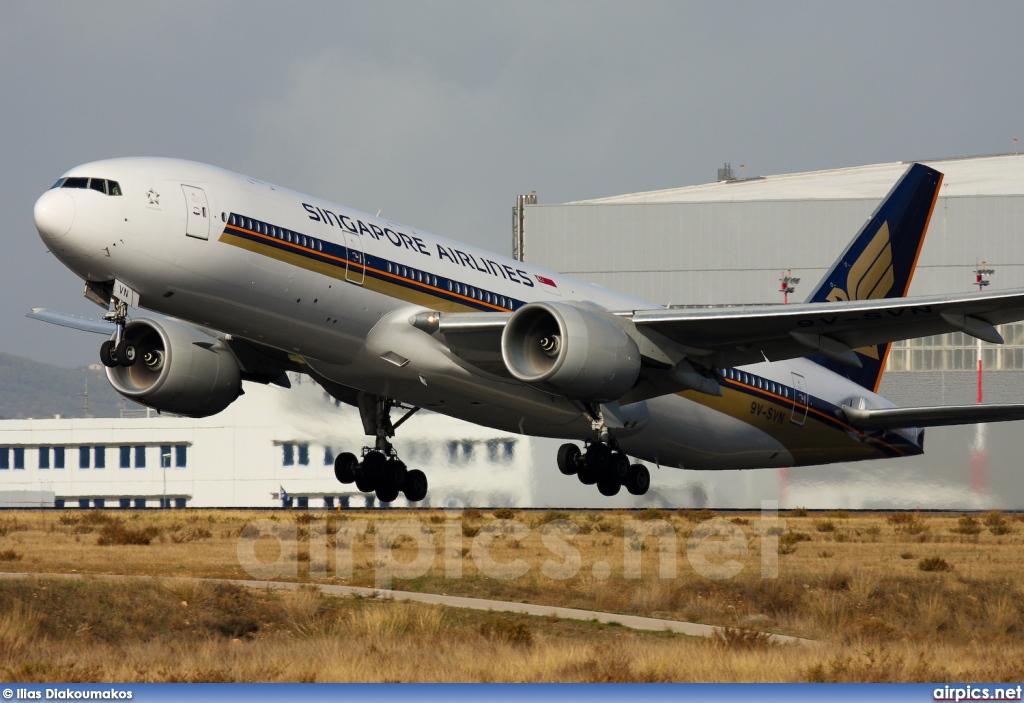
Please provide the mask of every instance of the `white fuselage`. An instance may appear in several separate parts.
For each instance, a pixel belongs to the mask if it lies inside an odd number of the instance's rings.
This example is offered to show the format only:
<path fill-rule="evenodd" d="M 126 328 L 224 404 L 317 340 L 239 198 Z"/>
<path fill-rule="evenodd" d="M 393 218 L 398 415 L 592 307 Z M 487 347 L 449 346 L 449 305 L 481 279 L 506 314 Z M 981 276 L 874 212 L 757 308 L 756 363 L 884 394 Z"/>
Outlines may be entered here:
<path fill-rule="evenodd" d="M 531 435 L 579 439 L 592 439 L 591 422 L 575 403 L 505 377 L 488 373 L 454 355 L 441 340 L 410 325 L 409 318 L 422 311 L 511 311 L 525 303 L 548 300 L 588 302 L 610 311 L 649 309 L 660 306 L 556 273 L 211 166 L 172 159 L 132 158 L 96 162 L 71 169 L 65 176 L 107 179 L 119 183 L 119 196 L 88 189 L 57 188 L 46 192 L 36 204 L 36 224 L 50 251 L 79 276 L 90 281 L 119 280 L 140 293 L 140 307 L 289 352 L 330 381 L 484 425 Z M 722 398 L 688 391 L 622 407 L 612 433 L 626 453 L 661 465 L 703 469 L 787 466 L 920 453 L 919 432 L 861 433 L 844 424 L 835 412 L 837 405 L 860 397 L 870 407 L 891 407 L 884 399 L 809 361 L 800 359 L 725 370 Z"/>

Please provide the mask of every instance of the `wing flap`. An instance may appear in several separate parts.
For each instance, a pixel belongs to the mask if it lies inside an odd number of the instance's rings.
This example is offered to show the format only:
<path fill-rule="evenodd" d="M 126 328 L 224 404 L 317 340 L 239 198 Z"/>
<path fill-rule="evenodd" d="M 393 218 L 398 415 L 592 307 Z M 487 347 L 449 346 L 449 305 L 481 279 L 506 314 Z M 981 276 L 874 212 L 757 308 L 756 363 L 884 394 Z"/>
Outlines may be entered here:
<path fill-rule="evenodd" d="M 1024 404 L 1013 404 L 995 405 L 988 405 L 921 407 L 875 409 L 858 409 L 843 405 L 842 410 L 848 422 L 856 428 L 868 430 L 879 429 L 883 430 L 916 427 L 946 426 L 1011 421 L 1024 419 Z"/>

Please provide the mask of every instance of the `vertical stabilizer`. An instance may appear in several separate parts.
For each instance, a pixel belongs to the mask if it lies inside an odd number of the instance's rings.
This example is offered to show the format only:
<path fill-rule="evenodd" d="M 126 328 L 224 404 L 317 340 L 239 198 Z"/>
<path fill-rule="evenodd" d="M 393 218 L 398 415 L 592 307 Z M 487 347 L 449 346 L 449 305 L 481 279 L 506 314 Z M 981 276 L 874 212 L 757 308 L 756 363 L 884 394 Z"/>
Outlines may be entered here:
<path fill-rule="evenodd" d="M 810 304 L 846 300 L 862 300 L 906 297 L 944 175 L 916 162 L 905 172 L 847 248 L 827 273 L 807 300 Z M 854 349 L 863 366 L 859 369 L 832 361 L 820 356 L 809 357 L 815 362 L 873 391 L 877 391 L 891 344 Z"/>

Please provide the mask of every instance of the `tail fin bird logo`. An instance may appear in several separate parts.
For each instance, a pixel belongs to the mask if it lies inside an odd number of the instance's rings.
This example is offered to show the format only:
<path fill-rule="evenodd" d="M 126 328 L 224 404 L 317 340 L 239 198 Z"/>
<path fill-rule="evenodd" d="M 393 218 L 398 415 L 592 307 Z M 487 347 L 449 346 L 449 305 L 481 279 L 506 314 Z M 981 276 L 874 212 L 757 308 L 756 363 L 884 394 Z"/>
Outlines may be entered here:
<path fill-rule="evenodd" d="M 838 287 L 832 289 L 827 297 L 828 301 L 864 300 L 885 298 L 890 292 L 895 282 L 888 222 L 886 220 L 850 269 L 847 277 L 846 290 Z M 876 347 L 866 347 L 854 351 L 878 360 L 878 351 Z"/>

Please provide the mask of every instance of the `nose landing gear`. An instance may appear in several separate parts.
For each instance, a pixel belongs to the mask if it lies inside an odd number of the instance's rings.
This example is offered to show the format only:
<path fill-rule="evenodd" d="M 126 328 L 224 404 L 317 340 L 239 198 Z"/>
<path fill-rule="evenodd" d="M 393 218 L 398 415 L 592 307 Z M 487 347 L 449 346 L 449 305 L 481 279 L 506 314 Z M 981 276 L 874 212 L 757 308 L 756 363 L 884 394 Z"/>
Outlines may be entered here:
<path fill-rule="evenodd" d="M 100 347 L 100 359 L 102 364 L 109 368 L 120 366 L 130 367 L 137 361 L 138 351 L 134 345 L 126 341 L 124 335 L 125 325 L 127 321 L 127 303 L 117 298 L 111 298 L 115 308 L 106 315 L 103 319 L 113 322 L 115 326 L 115 339 L 105 341 Z"/>
<path fill-rule="evenodd" d="M 428 481 L 424 473 L 417 469 L 409 470 L 399 457 L 389 439 L 394 436 L 396 428 L 420 409 L 418 407 L 406 408 L 408 412 L 396 423 L 392 424 L 390 420 L 390 412 L 393 407 L 401 407 L 393 400 L 367 394 L 360 394 L 359 399 L 360 414 L 367 434 L 376 435 L 375 447 L 363 447 L 361 459 L 348 452 L 340 454 L 335 458 L 335 474 L 339 482 L 346 484 L 355 483 L 358 490 L 368 493 L 374 492 L 379 502 L 392 503 L 401 492 L 409 502 L 419 502 L 425 498 L 428 490 Z"/>

